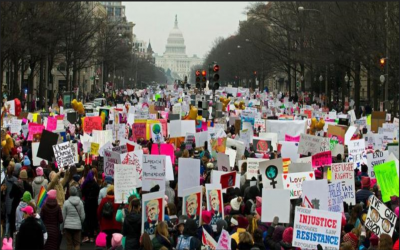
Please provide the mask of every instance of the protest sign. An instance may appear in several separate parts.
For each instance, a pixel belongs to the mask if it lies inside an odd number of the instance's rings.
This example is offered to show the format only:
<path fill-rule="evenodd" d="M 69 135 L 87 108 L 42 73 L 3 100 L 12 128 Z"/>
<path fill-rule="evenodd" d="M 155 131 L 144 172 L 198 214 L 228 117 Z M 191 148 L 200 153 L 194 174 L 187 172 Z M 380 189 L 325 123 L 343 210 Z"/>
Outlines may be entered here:
<path fill-rule="evenodd" d="M 205 230 L 203 226 L 202 233 L 202 245 L 208 248 L 209 249 L 217 249 L 217 243 L 213 237 L 208 233 L 206 229 Z"/>
<path fill-rule="evenodd" d="M 182 215 L 186 215 L 189 218 L 194 220 L 199 227 L 201 224 L 202 205 L 203 195 L 203 190 L 201 186 L 197 187 L 190 188 L 182 191 L 182 197 L 183 199 L 182 204 L 183 208 L 182 211 Z"/>
<path fill-rule="evenodd" d="M 174 181 L 174 175 L 172 163 L 171 158 L 170 156 L 166 156 L 166 180 L 169 181 Z"/>
<path fill-rule="evenodd" d="M 163 143 L 161 144 L 153 144 L 151 151 L 151 154 L 154 155 L 163 155 L 170 156 L 172 164 L 175 164 L 175 157 L 174 148 L 172 144 L 167 143 Z"/>
<path fill-rule="evenodd" d="M 175 120 L 170 122 L 170 138 L 183 137 L 185 137 L 187 133 L 196 133 L 195 121 L 193 120 L 183 120 L 185 121 L 179 120 Z"/>
<path fill-rule="evenodd" d="M 151 239 L 154 237 L 157 225 L 164 220 L 164 190 L 159 192 L 150 193 L 146 194 L 143 194 L 142 201 L 142 219 L 141 232 L 145 232 L 149 235 Z"/>
<path fill-rule="evenodd" d="M 189 188 L 195 187 L 200 185 L 200 180 L 199 176 L 200 170 L 200 159 L 179 158 L 178 164 L 179 168 L 178 183 L 178 197 L 182 197 L 182 191 Z"/>
<path fill-rule="evenodd" d="M 370 204 L 368 211 L 367 217 L 365 223 L 365 227 L 379 237 L 382 234 L 388 234 L 391 238 L 394 231 L 397 218 L 396 214 L 391 210 L 382 202 L 375 196 L 371 196 L 373 197 L 369 200 Z"/>
<path fill-rule="evenodd" d="M 292 136 L 285 134 L 285 141 L 294 142 L 299 142 L 300 140 L 300 136 Z"/>
<path fill-rule="evenodd" d="M 386 202 L 390 201 L 390 196 L 395 196 L 399 197 L 399 182 L 398 177 L 396 177 L 397 173 L 395 161 L 390 161 L 379 165 L 375 165 L 374 168 L 375 176 L 380 187 L 382 196 L 382 202 Z"/>
<path fill-rule="evenodd" d="M 313 171 L 312 164 L 310 163 L 301 163 L 291 162 L 288 168 L 288 173 L 308 172 Z M 300 158 L 303 159 L 305 158 Z"/>
<path fill-rule="evenodd" d="M 97 143 L 91 142 L 90 152 L 92 155 L 96 155 L 97 157 L 99 149 L 99 144 Z"/>
<path fill-rule="evenodd" d="M 128 199 L 131 194 L 136 186 L 136 175 L 137 173 L 134 165 L 116 164 L 114 166 L 114 199 L 115 203 L 123 203 L 127 204 L 128 203 Z"/>
<path fill-rule="evenodd" d="M 299 247 L 303 249 L 317 249 L 317 245 L 320 244 L 325 249 L 330 249 L 339 250 L 340 245 L 341 225 L 341 213 L 332 212 L 301 207 L 297 206 L 296 209 L 293 230 L 293 238 L 292 247 Z"/>
<path fill-rule="evenodd" d="M 216 249 L 221 250 L 231 250 L 231 240 L 232 240 L 230 235 L 229 232 L 224 229 L 222 229 L 218 242 Z"/>
<path fill-rule="evenodd" d="M 202 131 L 204 132 L 199 132 L 194 134 L 196 147 L 203 147 L 205 142 L 209 141 L 208 140 L 209 132 L 207 131 Z"/>
<path fill-rule="evenodd" d="M 132 127 L 132 132 L 134 136 L 135 141 L 137 141 L 139 139 L 145 139 L 147 138 L 146 133 L 146 123 L 134 123 Z"/>
<path fill-rule="evenodd" d="M 298 151 L 299 143 L 297 142 L 291 142 L 283 141 L 279 141 L 279 143 L 281 146 L 281 157 L 284 158 L 290 158 L 290 159 L 292 162 L 296 162 L 300 157 L 301 156 L 297 153 Z"/>
<path fill-rule="evenodd" d="M 326 179 L 321 179 L 323 180 L 307 180 L 302 183 L 302 190 L 303 206 L 305 207 L 323 210 L 328 210 L 328 199 L 329 191 L 328 184 Z"/>
<path fill-rule="evenodd" d="M 253 143 L 254 151 L 258 153 L 266 153 L 270 151 L 271 143 L 271 141 L 257 137 L 254 137 L 253 139 Z"/>
<path fill-rule="evenodd" d="M 33 161 L 32 165 L 35 166 L 40 166 L 40 163 L 43 159 L 46 162 L 47 165 L 48 161 L 41 158 L 36 156 L 38 155 L 37 154 L 40 143 L 38 141 L 37 143 L 33 143 L 31 144 L 32 146 L 32 155 Z"/>
<path fill-rule="evenodd" d="M 225 151 L 225 154 L 229 156 L 229 164 L 232 169 L 233 169 L 235 164 L 236 160 L 237 151 L 233 149 L 227 147 Z"/>
<path fill-rule="evenodd" d="M 154 143 L 160 143 L 164 141 L 164 137 L 163 137 L 161 124 L 157 123 L 153 124 L 151 124 L 151 138 L 152 138 Z"/>
<path fill-rule="evenodd" d="M 55 133 L 47 131 L 48 130 L 43 130 L 43 132 L 40 140 L 40 144 L 38 149 L 37 156 L 48 161 L 53 161 L 54 153 L 53 149 L 53 145 L 57 145 L 59 135 Z"/>
<path fill-rule="evenodd" d="M 336 182 L 329 183 L 328 186 L 329 193 L 328 200 L 328 211 L 335 212 L 344 212 L 344 208 L 343 203 L 344 196 L 342 190 L 342 182 L 340 181 L 334 181 Z"/>
<path fill-rule="evenodd" d="M 345 144 L 348 145 L 348 144 L 356 131 L 357 131 L 357 127 L 353 126 L 350 126 L 346 132 L 345 137 Z"/>
<path fill-rule="evenodd" d="M 216 159 L 217 155 L 217 153 L 225 153 L 226 148 L 226 144 L 227 138 L 225 137 L 223 138 L 218 138 L 212 139 L 210 140 L 211 150 L 211 157 L 215 159 Z"/>
<path fill-rule="evenodd" d="M 122 164 L 133 165 L 136 172 L 136 187 L 142 187 L 142 170 L 143 154 L 143 150 L 139 149 L 136 149 L 138 150 L 128 152 L 120 155 L 121 162 Z"/>
<path fill-rule="evenodd" d="M 299 154 L 308 155 L 308 153 L 315 154 L 320 152 L 329 151 L 329 138 L 319 137 L 311 135 L 305 134 L 304 133 L 300 135 L 300 140 L 298 149 L 297 153 Z"/>
<path fill-rule="evenodd" d="M 14 134 L 15 133 L 19 135 L 21 132 L 22 126 L 21 128 L 22 119 L 12 119 L 11 121 L 10 130 L 11 134 Z"/>
<path fill-rule="evenodd" d="M 48 117 L 47 120 L 47 126 L 46 128 L 47 130 L 52 132 L 53 131 L 57 129 L 57 119 L 54 117 Z"/>
<path fill-rule="evenodd" d="M 277 158 L 279 159 L 269 160 L 265 160 L 259 161 L 259 165 L 260 173 L 262 177 L 263 188 L 268 189 L 283 189 L 282 175 L 283 171 L 283 165 L 282 158 Z M 249 161 L 252 158 L 248 158 Z"/>
<path fill-rule="evenodd" d="M 221 175 L 220 177 L 220 181 L 222 189 L 226 189 L 231 187 L 235 187 L 236 185 L 236 174 L 237 174 L 234 170 L 233 172 L 229 172 Z"/>
<path fill-rule="evenodd" d="M 375 179 L 375 177 L 374 166 L 377 165 L 384 163 L 387 161 L 389 154 L 389 152 L 387 151 L 378 151 L 373 153 L 367 154 L 368 167 L 369 175 L 370 178 Z"/>
<path fill-rule="evenodd" d="M 275 216 L 279 216 L 279 223 L 290 223 L 290 191 L 281 189 L 266 189 L 262 188 L 262 209 L 261 222 L 272 222 Z"/>
<path fill-rule="evenodd" d="M 313 171 L 309 171 L 311 172 L 290 173 L 286 174 L 282 174 L 282 178 L 280 178 L 282 181 L 282 185 L 284 190 L 285 189 L 290 190 L 290 199 L 295 199 L 299 198 L 302 194 L 302 183 L 306 180 L 315 180 L 315 175 Z"/>
<path fill-rule="evenodd" d="M 34 134 L 42 134 L 44 129 L 44 126 L 39 124 L 33 123 L 29 123 L 29 128 L 28 128 L 29 130 L 28 141 L 33 141 L 33 138 Z"/>
<path fill-rule="evenodd" d="M 348 162 L 352 162 L 354 163 L 354 167 L 355 169 L 358 168 L 360 169 L 361 163 L 363 163 L 367 164 L 367 157 L 365 151 L 365 141 L 364 139 L 360 139 L 358 140 L 353 140 L 348 143 Z"/>
<path fill-rule="evenodd" d="M 60 168 L 74 164 L 74 156 L 71 148 L 69 144 L 69 142 L 64 142 L 64 143 L 53 145 L 53 149 L 55 157 L 57 163 L 57 167 Z"/>
<path fill-rule="evenodd" d="M 290 120 L 292 121 L 286 120 L 285 121 L 279 120 L 266 120 L 266 132 L 273 133 L 277 133 L 277 140 L 280 141 L 284 141 L 285 139 L 285 135 L 296 136 L 297 136 L 303 133 L 306 133 L 307 129 L 307 120 Z"/>
<path fill-rule="evenodd" d="M 213 210 L 214 212 L 210 225 L 216 225 L 217 221 L 224 218 L 224 207 L 221 184 L 206 184 L 206 197 L 207 209 L 208 211 Z"/>
<path fill-rule="evenodd" d="M 223 193 L 226 193 L 226 190 L 229 186 L 236 187 L 240 188 L 240 174 L 237 173 L 233 171 L 231 172 L 227 172 L 215 170 L 212 170 L 211 173 L 210 183 L 213 184 L 221 184 L 222 189 Z M 221 182 L 223 181 L 224 183 Z"/>
<path fill-rule="evenodd" d="M 93 142 L 98 143 L 100 148 L 102 148 L 107 142 L 111 142 L 113 138 L 112 134 L 112 130 L 92 130 L 92 136 L 93 134 L 92 141 Z"/>
<path fill-rule="evenodd" d="M 143 155 L 142 170 L 143 168 L 142 177 L 143 175 L 142 184 L 142 190 L 146 191 L 150 191 L 150 189 L 156 185 L 159 185 L 160 189 L 161 190 L 165 190 L 165 185 L 166 163 L 166 156 L 156 155 Z"/>
<path fill-rule="evenodd" d="M 236 160 L 240 160 L 244 154 L 245 150 L 245 147 L 244 143 L 237 140 L 231 139 L 232 138 L 227 138 L 226 143 L 226 148 L 230 148 L 235 147 L 236 149 Z M 227 153 L 226 151 L 225 153 Z"/>
<path fill-rule="evenodd" d="M 120 154 L 111 150 L 104 150 L 104 171 L 105 175 L 114 176 L 114 165 L 117 164 L 121 164 L 121 159 Z"/>
<path fill-rule="evenodd" d="M 318 167 L 325 166 L 329 166 L 332 164 L 332 160 L 331 151 L 324 151 L 326 152 L 322 152 L 312 155 L 312 167 L 316 168 Z"/>
<path fill-rule="evenodd" d="M 106 150 L 110 150 L 111 152 L 113 147 L 111 141 L 108 141 L 108 142 L 103 145 L 103 146 L 99 148 L 98 152 L 101 157 L 105 156 L 104 155 L 104 151 Z"/>
<path fill-rule="evenodd" d="M 73 153 L 74 157 L 74 162 L 75 164 L 79 163 L 78 145 L 78 143 L 73 143 L 73 141 L 69 141 L 71 149 Z"/>
<path fill-rule="evenodd" d="M 307 157 L 300 158 L 295 162 L 298 163 L 308 163 L 312 164 L 312 156 Z M 312 170 L 311 168 L 310 172 Z"/>
<path fill-rule="evenodd" d="M 217 158 L 218 170 L 221 171 L 228 172 L 230 169 L 229 155 L 227 155 L 224 153 L 219 153 L 217 154 Z"/>
<path fill-rule="evenodd" d="M 83 127 L 83 131 L 86 133 L 92 133 L 93 130 L 102 130 L 103 126 L 102 125 L 102 118 L 99 116 L 95 116 L 93 117 L 85 117 L 84 120 Z"/>
<path fill-rule="evenodd" d="M 257 180 L 258 175 L 259 165 L 259 161 L 261 160 L 254 158 L 248 158 L 247 163 L 247 167 L 246 180 L 251 180 L 254 176 Z"/>

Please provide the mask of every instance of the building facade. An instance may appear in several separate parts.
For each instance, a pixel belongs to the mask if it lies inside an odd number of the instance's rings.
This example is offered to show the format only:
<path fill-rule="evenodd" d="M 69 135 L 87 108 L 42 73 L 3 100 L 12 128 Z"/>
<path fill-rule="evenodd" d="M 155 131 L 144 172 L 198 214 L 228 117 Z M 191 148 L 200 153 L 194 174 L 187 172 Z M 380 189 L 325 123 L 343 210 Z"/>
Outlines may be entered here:
<path fill-rule="evenodd" d="M 156 66 L 163 68 L 166 71 L 170 70 L 174 75 L 174 73 L 179 76 L 180 80 L 183 80 L 185 76 L 189 76 L 190 72 L 192 66 L 200 64 L 203 64 L 203 60 L 195 55 L 192 57 L 188 57 L 186 53 L 186 47 L 184 41 L 183 33 L 179 30 L 178 25 L 177 16 L 175 16 L 175 20 L 174 27 L 170 32 L 167 40 L 166 49 L 162 56 L 155 55 L 155 60 Z"/>

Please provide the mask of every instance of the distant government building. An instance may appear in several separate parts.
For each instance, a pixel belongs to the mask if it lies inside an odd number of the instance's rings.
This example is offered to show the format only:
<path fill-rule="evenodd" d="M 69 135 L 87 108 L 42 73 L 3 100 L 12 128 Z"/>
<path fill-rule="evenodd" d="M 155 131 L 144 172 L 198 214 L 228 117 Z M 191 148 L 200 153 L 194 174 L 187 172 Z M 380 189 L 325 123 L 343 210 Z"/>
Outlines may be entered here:
<path fill-rule="evenodd" d="M 167 71 L 169 68 L 172 74 L 176 73 L 182 81 L 186 75 L 189 78 L 191 67 L 195 65 L 202 64 L 204 60 L 194 55 L 191 57 L 186 56 L 186 49 L 182 32 L 178 28 L 177 14 L 175 18 L 174 28 L 170 32 L 167 40 L 166 49 L 162 56 L 155 55 L 155 62 L 157 66 L 162 68 Z"/>

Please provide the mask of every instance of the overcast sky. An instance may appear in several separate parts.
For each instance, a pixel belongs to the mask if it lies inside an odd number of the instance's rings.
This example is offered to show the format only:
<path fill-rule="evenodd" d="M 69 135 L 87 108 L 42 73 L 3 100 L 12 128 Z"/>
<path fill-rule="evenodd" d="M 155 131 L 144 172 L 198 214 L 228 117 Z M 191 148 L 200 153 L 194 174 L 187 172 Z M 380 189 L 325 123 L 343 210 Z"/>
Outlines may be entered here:
<path fill-rule="evenodd" d="M 185 41 L 187 55 L 191 56 L 195 54 L 202 58 L 209 51 L 213 42 L 217 37 L 221 36 L 225 38 L 237 32 L 240 20 L 246 20 L 245 9 L 249 2 L 122 2 L 126 7 L 126 12 L 127 20 L 135 23 L 133 30 L 138 39 L 148 41 L 150 40 L 154 52 L 162 55 L 165 51 L 165 47 L 169 33 L 174 27 L 175 14 L 178 15 L 178 28 L 182 31 Z"/>

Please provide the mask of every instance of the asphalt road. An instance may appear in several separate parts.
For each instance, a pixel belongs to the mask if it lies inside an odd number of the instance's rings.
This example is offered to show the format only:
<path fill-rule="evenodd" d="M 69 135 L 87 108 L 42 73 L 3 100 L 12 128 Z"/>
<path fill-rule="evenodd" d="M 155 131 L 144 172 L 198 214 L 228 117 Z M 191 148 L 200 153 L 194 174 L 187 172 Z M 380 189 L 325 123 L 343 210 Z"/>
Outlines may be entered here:
<path fill-rule="evenodd" d="M 83 250 L 91 250 L 95 249 L 95 243 L 91 243 L 89 242 L 87 243 L 81 243 L 81 245 L 80 249 Z M 67 245 L 66 242 L 65 237 L 63 237 L 60 249 L 62 250 L 66 250 L 67 249 Z"/>

